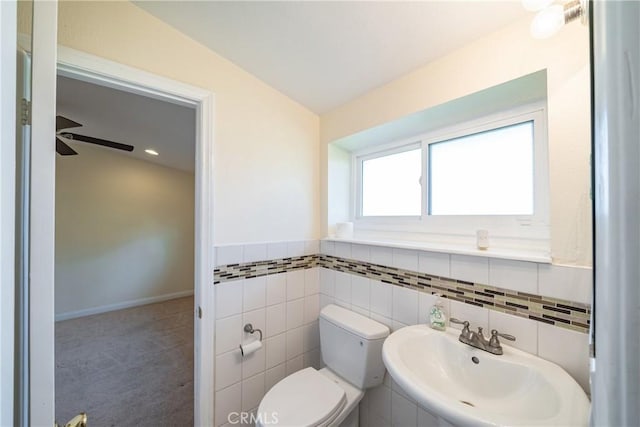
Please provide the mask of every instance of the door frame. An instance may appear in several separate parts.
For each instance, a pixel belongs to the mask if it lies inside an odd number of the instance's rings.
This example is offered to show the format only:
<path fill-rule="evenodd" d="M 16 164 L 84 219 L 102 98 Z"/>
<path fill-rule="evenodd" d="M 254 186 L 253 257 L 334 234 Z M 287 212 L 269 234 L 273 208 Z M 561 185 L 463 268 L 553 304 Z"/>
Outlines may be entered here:
<path fill-rule="evenodd" d="M 16 140 L 16 88 L 17 6 L 16 2 L 0 1 L 0 32 L 2 36 L 0 40 L 0 142 L 0 212 L 0 323 L 2 327 L 0 331 L 0 425 L 14 425 L 14 300 L 15 278 L 14 274 L 15 198 L 15 145 L 11 142 Z"/>
<path fill-rule="evenodd" d="M 213 155 L 215 112 L 215 96 L 211 91 L 186 84 L 63 46 L 57 46 L 57 74 L 64 76 L 196 109 L 195 186 L 195 240 L 194 256 L 195 260 L 194 289 L 195 300 L 194 317 L 194 425 L 212 425 L 214 418 L 213 412 L 214 394 L 214 332 L 215 328 L 213 280 L 214 269 L 213 210 L 214 177 L 213 172 Z M 54 318 L 53 313 L 38 320 L 37 326 L 32 322 L 32 326 L 48 333 L 53 333 Z M 51 359 L 54 352 L 53 345 L 48 352 L 31 353 L 31 364 L 38 363 L 38 358 Z M 48 207 L 33 214 L 50 217 L 55 207 L 55 200 L 51 200 Z M 55 390 L 55 386 L 40 395 L 40 399 L 50 399 L 46 406 L 53 404 Z M 32 414 L 43 402 L 31 401 Z M 55 162 L 55 151 L 51 148 L 49 161 Z M 49 177 L 50 182 L 55 182 L 55 167 Z M 52 338 L 41 337 L 42 342 L 53 342 Z M 32 245 L 52 243 L 32 241 Z M 49 277 L 51 285 L 54 277 Z M 51 255 L 54 249 L 50 247 Z"/>

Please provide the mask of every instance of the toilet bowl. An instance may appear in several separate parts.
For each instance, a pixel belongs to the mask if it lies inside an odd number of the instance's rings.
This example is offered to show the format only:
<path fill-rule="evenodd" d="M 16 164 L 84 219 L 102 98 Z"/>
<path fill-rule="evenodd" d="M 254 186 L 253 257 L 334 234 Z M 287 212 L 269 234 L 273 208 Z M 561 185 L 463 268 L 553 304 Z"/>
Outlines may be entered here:
<path fill-rule="evenodd" d="M 257 412 L 257 426 L 262 427 L 272 426 L 289 427 L 358 427 L 358 405 L 364 395 L 364 390 L 382 383 L 385 371 L 381 351 L 384 340 L 389 335 L 389 330 L 386 326 L 351 311 L 335 305 L 328 305 L 321 311 L 319 320 L 322 358 L 326 366 L 320 370 L 310 367 L 291 374 L 272 387 L 262 399 Z"/>

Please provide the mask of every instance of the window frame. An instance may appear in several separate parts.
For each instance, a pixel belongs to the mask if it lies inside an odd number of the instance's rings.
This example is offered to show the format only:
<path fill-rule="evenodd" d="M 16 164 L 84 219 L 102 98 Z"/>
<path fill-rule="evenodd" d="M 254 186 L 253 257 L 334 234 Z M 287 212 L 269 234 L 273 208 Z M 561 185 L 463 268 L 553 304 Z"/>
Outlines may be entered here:
<path fill-rule="evenodd" d="M 437 234 L 445 237 L 475 234 L 476 230 L 487 229 L 494 235 L 499 235 L 509 239 L 518 238 L 537 240 L 549 240 L 549 176 L 548 141 L 545 103 L 538 102 L 461 123 L 410 137 L 352 152 L 352 215 L 357 231 L 384 233 L 404 232 Z M 429 215 L 429 145 L 441 142 L 529 121 L 533 121 L 534 202 L 532 215 Z M 410 150 L 418 147 L 422 149 L 421 206 L 421 216 L 362 216 L 362 161 Z"/>

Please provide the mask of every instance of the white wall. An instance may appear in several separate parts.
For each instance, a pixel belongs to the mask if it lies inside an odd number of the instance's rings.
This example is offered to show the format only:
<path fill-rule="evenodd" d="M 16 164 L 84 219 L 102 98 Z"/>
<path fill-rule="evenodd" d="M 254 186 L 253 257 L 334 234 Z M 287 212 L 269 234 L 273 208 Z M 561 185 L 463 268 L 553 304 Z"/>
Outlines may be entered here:
<path fill-rule="evenodd" d="M 351 201 L 352 166 L 351 161 L 351 153 L 341 148 L 334 145 L 329 145 L 328 150 L 328 198 L 331 202 L 328 207 L 328 213 L 329 235 L 335 235 L 335 224 L 340 222 L 350 221 L 353 214 L 350 207 Z"/>
<path fill-rule="evenodd" d="M 182 171 L 135 159 L 108 149 L 78 143 L 73 146 L 79 152 L 78 156 L 56 156 L 56 248 L 55 300 L 57 317 L 107 306 L 117 307 L 132 301 L 159 297 L 192 291 L 194 284 L 194 175 Z"/>
<path fill-rule="evenodd" d="M 214 153 L 215 243 L 219 245 L 252 242 L 314 239 L 319 237 L 319 117 L 225 59 L 129 2 L 59 2 L 59 44 L 215 92 L 216 131 Z"/>
<path fill-rule="evenodd" d="M 477 40 L 396 80 L 369 92 L 352 101 L 321 116 L 322 200 L 324 204 L 328 197 L 327 144 L 340 138 L 479 91 L 543 69 L 547 69 L 550 184 L 551 253 L 554 263 L 589 266 L 592 262 L 590 179 L 590 102 L 588 29 L 578 23 L 572 23 L 548 40 L 534 40 L 528 31 L 531 15 L 499 31 Z M 330 207 L 323 205 L 324 226 L 330 225 L 328 219 Z"/>

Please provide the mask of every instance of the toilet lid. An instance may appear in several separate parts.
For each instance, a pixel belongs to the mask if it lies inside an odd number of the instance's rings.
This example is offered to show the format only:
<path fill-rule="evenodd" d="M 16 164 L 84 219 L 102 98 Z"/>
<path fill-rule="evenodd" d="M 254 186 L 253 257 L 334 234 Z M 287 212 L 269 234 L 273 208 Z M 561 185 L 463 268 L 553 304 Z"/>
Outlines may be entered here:
<path fill-rule="evenodd" d="M 345 390 L 313 368 L 309 367 L 290 375 L 273 386 L 262 400 L 257 413 L 264 417 L 271 418 L 278 417 L 275 425 L 300 427 L 325 425 L 336 417 L 346 404 Z"/>

